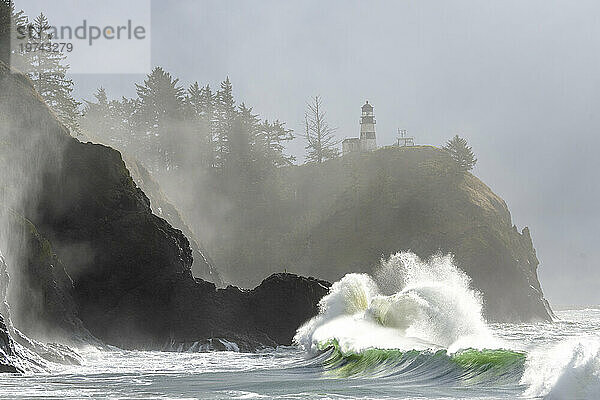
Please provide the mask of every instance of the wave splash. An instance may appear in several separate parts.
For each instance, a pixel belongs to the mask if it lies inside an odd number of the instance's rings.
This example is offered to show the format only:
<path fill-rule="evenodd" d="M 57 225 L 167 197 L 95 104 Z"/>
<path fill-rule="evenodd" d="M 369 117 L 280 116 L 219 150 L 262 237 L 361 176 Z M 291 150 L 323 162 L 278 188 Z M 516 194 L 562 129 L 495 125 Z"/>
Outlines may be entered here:
<path fill-rule="evenodd" d="M 348 274 L 332 285 L 329 294 L 321 300 L 319 314 L 298 329 L 295 338 L 295 343 L 312 354 L 318 354 L 314 359 L 324 367 L 326 374 L 341 377 L 363 376 L 382 377 L 402 375 L 402 382 L 421 384 L 490 384 L 494 386 L 506 384 L 522 387 L 526 398 L 564 399 L 568 398 L 595 399 L 600 391 L 600 341 L 599 337 L 568 339 L 551 347 L 542 346 L 527 353 L 509 350 L 510 344 L 495 337 L 482 316 L 482 301 L 479 293 L 470 288 L 470 278 L 456 267 L 451 256 L 435 256 L 425 262 L 411 252 L 400 252 L 383 261 L 373 277 L 366 274 Z"/>
<path fill-rule="evenodd" d="M 527 358 L 526 368 L 520 383 L 529 386 L 523 395 L 527 397 L 542 397 L 548 400 L 557 399 L 597 399 L 600 393 L 600 340 L 597 336 L 564 341 L 550 348 L 537 349 L 530 353 Z"/>
<path fill-rule="evenodd" d="M 374 277 L 364 274 L 348 274 L 332 285 L 329 294 L 320 301 L 320 313 L 297 330 L 295 342 L 308 351 L 314 352 L 322 349 L 324 344 L 335 340 L 342 352 L 359 352 L 366 349 L 433 350 L 446 349 L 449 353 L 468 348 L 500 348 L 502 343 L 492 335 L 483 318 L 481 296 L 469 287 L 471 279 L 455 266 L 451 255 L 438 255 L 425 262 L 413 253 L 403 252 L 391 256 L 388 260 L 383 260 Z"/>

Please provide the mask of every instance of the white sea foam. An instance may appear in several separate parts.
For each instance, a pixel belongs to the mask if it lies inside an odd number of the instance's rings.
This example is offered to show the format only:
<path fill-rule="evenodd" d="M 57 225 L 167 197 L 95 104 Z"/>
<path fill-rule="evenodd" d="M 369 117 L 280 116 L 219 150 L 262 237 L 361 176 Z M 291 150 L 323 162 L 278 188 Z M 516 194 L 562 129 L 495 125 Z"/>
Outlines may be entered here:
<path fill-rule="evenodd" d="M 528 356 L 525 370 L 521 383 L 528 386 L 524 396 L 531 397 L 542 397 L 548 400 L 576 399 L 595 400 L 600 398 L 600 339 L 590 337 L 586 338 L 570 339 L 550 347 L 539 348 L 531 352 Z"/>
<path fill-rule="evenodd" d="M 383 260 L 374 278 L 366 274 L 348 274 L 332 285 L 329 294 L 320 301 L 320 314 L 298 329 L 294 341 L 308 350 L 314 350 L 327 341 L 336 339 L 343 351 L 359 351 L 366 348 L 392 348 L 404 350 L 416 350 L 445 348 L 452 352 L 464 348 L 500 348 L 500 342 L 493 337 L 482 316 L 482 304 L 480 295 L 469 287 L 470 278 L 456 267 L 451 256 L 435 256 L 425 263 L 412 253 L 402 252 Z"/>

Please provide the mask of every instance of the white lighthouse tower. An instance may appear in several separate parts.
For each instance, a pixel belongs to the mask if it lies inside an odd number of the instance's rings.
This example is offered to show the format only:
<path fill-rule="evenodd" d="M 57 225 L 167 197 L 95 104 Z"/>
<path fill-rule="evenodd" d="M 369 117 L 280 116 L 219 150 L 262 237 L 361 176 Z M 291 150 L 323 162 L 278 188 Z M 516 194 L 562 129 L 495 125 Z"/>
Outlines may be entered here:
<path fill-rule="evenodd" d="M 367 101 L 362 107 L 362 113 L 360 123 L 360 145 L 362 151 L 371 151 L 377 148 L 376 140 L 375 125 L 376 122 L 374 117 L 372 105 Z"/>

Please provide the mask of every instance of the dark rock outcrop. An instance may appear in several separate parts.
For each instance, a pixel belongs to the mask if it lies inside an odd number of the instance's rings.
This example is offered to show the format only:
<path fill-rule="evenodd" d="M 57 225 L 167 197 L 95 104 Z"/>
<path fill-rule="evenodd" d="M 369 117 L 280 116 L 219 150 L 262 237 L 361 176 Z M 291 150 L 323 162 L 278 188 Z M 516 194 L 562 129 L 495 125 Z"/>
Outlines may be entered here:
<path fill-rule="evenodd" d="M 18 373 L 22 372 L 15 364 L 12 359 L 16 356 L 15 355 L 14 343 L 10 335 L 6 324 L 2 315 L 0 315 L 0 373 Z"/>
<path fill-rule="evenodd" d="M 214 284 L 198 281 L 196 285 L 178 289 L 177 305 L 173 308 L 182 314 L 173 319 L 171 339 L 173 343 L 191 345 L 200 337 L 211 338 L 225 338 L 238 344 L 243 351 L 262 346 L 291 345 L 293 337 L 299 325 L 318 313 L 318 301 L 328 292 L 330 284 L 328 282 L 280 272 L 269 277 L 253 290 L 245 290 L 232 286 L 222 289 L 216 289 Z"/>
<path fill-rule="evenodd" d="M 49 241 L 42 236 L 31 222 L 10 209 L 0 208 L 0 219 L 5 224 L 3 228 L 7 231 L 0 236 L 0 243 L 8 244 L 5 253 L 10 265 L 19 266 L 13 270 L 11 290 L 7 293 L 7 300 L 11 305 L 13 322 L 18 325 L 21 332 L 28 336 L 35 336 L 45 341 L 93 342 L 94 338 L 87 330 L 79 318 L 76 304 L 73 298 L 74 286 L 61 261 L 54 252 Z"/>
<path fill-rule="evenodd" d="M 1 254 L 0 255 L 0 329 L 0 373 L 17 373 L 22 372 L 15 363 L 15 358 L 18 357 L 13 339 L 9 331 L 10 317 L 7 313 L 8 307 L 5 302 L 9 279 L 5 261 Z"/>
<path fill-rule="evenodd" d="M 0 369 L 1 373 L 19 373 L 27 371 L 44 371 L 47 361 L 64 364 L 79 365 L 81 360 L 78 354 L 65 345 L 53 343 L 45 344 L 30 339 L 13 325 L 11 309 L 6 300 L 10 280 L 7 265 L 4 258 L 0 252 Z M 81 331 L 74 327 L 74 332 L 78 332 L 80 340 L 87 339 L 87 343 L 94 343 L 88 332 L 86 337 L 81 336 Z M 51 326 L 59 326 L 63 320 L 59 319 L 57 324 Z"/>
<path fill-rule="evenodd" d="M 156 181 L 145 167 L 137 160 L 124 156 L 124 160 L 136 184 L 140 187 L 150 200 L 152 210 L 156 215 L 165 219 L 174 227 L 181 230 L 189 241 L 192 251 L 193 263 L 191 268 L 194 276 L 214 283 L 218 286 L 223 286 L 223 280 L 216 268 L 192 231 L 184 221 L 179 212 L 175 207 L 167 198 Z"/>
<path fill-rule="evenodd" d="M 56 281 L 56 290 L 43 298 L 46 309 L 52 310 L 50 319 L 57 319 L 56 313 L 62 309 L 70 321 L 74 311 L 92 334 L 107 343 L 125 347 L 161 349 L 179 343 L 210 341 L 211 337 L 237 342 L 247 351 L 265 345 L 290 344 L 295 328 L 315 313 L 318 301 L 327 291 L 325 282 L 289 275 L 272 277 L 254 291 L 245 291 L 233 287 L 217 290 L 213 284 L 192 276 L 193 251 L 187 238 L 164 219 L 153 214 L 148 197 L 136 186 L 119 153 L 110 147 L 78 141 L 61 125 L 35 92 L 27 78 L 11 71 L 0 62 L 0 156 L 0 162 L 7 172 L 2 178 L 2 203 L 14 208 L 32 223 L 23 225 L 31 230 L 33 241 L 29 246 L 33 258 L 41 258 L 39 263 L 21 262 L 18 270 L 33 287 L 40 276 L 43 286 L 35 288 L 43 292 L 52 278 Z M 27 304 L 28 299 L 14 299 L 18 303 Z M 279 321 L 266 323 L 269 318 Z"/>

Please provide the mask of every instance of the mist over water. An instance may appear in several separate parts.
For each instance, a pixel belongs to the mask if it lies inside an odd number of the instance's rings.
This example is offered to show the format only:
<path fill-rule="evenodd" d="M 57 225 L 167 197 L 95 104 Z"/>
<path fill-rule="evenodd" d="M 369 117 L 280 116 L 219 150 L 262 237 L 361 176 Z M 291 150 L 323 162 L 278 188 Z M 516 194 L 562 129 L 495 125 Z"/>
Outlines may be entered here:
<path fill-rule="evenodd" d="M 31 248 L 44 242 L 41 237 L 39 242 L 35 243 L 30 239 L 38 234 L 37 230 L 25 216 L 31 218 L 38 215 L 41 198 L 45 185 L 58 186 L 52 179 L 59 174 L 62 167 L 62 156 L 67 136 L 54 136 L 47 133 L 54 128 L 54 117 L 45 105 L 41 107 L 34 102 L 27 109 L 28 118 L 20 118 L 24 110 L 9 100 L 21 92 L 8 75 L 2 75 L 2 83 L 3 92 L 0 98 L 0 115 L 5 117 L 0 119 L 0 143 L 2 143 L 0 161 L 2 176 L 0 187 L 0 248 L 4 255 L 10 277 L 7 293 L 7 301 L 11 306 L 11 313 L 14 323 L 22 329 L 28 328 L 28 334 L 38 336 L 42 339 L 49 339 L 52 335 L 41 320 L 36 319 L 42 314 L 46 301 L 45 294 L 40 291 L 35 280 L 42 279 L 40 274 L 33 281 L 27 279 L 26 269 L 31 267 L 33 254 L 39 254 L 39 249 Z M 61 185 L 64 191 L 69 185 Z"/>

